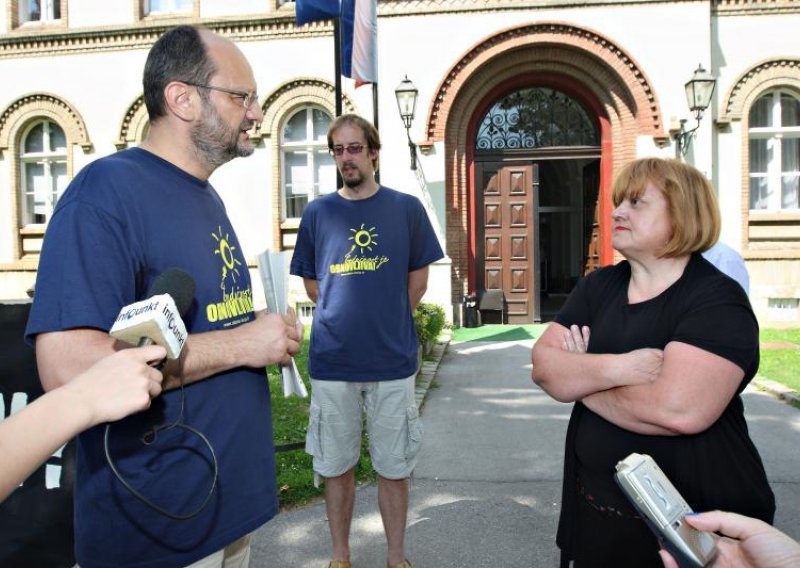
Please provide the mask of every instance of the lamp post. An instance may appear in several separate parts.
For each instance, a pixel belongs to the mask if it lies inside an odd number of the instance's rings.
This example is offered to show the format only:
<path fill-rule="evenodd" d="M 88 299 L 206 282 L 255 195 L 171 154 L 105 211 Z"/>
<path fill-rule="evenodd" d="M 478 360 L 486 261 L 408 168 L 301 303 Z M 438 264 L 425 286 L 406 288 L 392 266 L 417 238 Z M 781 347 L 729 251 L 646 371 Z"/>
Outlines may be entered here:
<path fill-rule="evenodd" d="M 411 124 L 414 119 L 418 90 L 406 75 L 404 79 L 395 90 L 399 112 L 407 133 L 411 162 L 410 169 L 417 170 L 416 157 L 416 146 L 411 139 L 409 131 Z"/>
<path fill-rule="evenodd" d="M 692 129 L 687 131 L 685 127 L 686 119 L 680 119 L 680 129 L 673 135 L 676 145 L 676 159 L 686 154 L 694 132 L 698 129 L 704 112 L 710 104 L 716 82 L 715 78 L 699 64 L 692 77 L 685 85 L 685 91 L 688 105 L 690 110 L 694 115 L 697 125 Z"/>

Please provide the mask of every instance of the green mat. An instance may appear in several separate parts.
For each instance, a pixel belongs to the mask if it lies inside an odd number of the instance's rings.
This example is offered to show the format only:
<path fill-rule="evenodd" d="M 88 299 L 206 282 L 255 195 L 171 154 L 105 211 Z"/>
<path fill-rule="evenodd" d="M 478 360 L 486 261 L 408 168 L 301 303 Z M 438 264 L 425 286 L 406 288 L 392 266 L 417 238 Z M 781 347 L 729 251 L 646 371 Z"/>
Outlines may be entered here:
<path fill-rule="evenodd" d="M 488 324 L 473 328 L 468 328 L 462 327 L 453 330 L 451 342 L 456 343 L 474 341 L 512 341 L 534 339 L 540 336 L 544 331 L 548 324 L 511 325 Z"/>

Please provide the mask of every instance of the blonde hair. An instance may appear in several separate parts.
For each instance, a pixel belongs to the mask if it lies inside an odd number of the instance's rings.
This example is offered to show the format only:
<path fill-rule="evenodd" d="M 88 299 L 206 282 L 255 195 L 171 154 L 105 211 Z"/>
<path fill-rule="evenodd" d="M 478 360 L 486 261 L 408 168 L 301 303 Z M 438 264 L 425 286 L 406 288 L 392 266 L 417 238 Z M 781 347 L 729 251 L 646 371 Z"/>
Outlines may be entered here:
<path fill-rule="evenodd" d="M 619 172 L 613 184 L 612 199 L 615 207 L 627 199 L 640 197 L 645 191 L 648 182 L 657 187 L 666 198 L 673 231 L 672 237 L 659 252 L 660 257 L 676 257 L 697 252 L 703 252 L 715 244 L 719 237 L 720 229 L 720 216 L 718 202 L 712 185 L 704 175 L 694 167 L 674 159 L 650 158 L 642 158 L 629 163 Z"/>

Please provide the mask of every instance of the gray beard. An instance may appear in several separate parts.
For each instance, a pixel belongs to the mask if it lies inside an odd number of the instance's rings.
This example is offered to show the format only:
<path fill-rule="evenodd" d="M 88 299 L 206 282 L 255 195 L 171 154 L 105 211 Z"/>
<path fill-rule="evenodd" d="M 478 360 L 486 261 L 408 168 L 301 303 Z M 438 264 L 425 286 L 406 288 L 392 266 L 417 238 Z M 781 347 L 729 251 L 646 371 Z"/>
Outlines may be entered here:
<path fill-rule="evenodd" d="M 195 126 L 190 134 L 195 150 L 199 157 L 212 171 L 236 157 L 245 157 L 251 155 L 254 151 L 253 147 L 241 147 L 238 142 L 239 131 L 230 129 L 224 122 L 211 104 L 205 104 L 201 123 Z"/>

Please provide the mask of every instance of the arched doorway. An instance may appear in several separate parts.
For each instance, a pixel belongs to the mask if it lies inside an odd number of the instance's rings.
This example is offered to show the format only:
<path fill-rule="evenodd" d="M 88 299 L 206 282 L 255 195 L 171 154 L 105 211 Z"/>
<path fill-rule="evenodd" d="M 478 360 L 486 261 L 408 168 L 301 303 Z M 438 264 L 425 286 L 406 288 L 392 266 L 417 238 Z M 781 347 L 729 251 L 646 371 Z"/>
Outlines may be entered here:
<path fill-rule="evenodd" d="M 431 99 L 427 116 L 426 137 L 419 145 L 425 151 L 441 152 L 443 157 L 446 217 L 447 253 L 452 261 L 451 288 L 453 299 L 477 292 L 477 219 L 475 197 L 476 177 L 475 142 L 479 121 L 494 104 L 510 93 L 529 87 L 545 87 L 561 91 L 580 103 L 599 127 L 600 143 L 598 216 L 599 224 L 596 237 L 592 236 L 592 246 L 597 248 L 599 257 L 589 261 L 603 265 L 613 263 L 616 257 L 611 246 L 610 223 L 611 205 L 610 188 L 615 169 L 637 156 L 637 146 L 644 137 L 651 137 L 658 146 L 669 141 L 662 122 L 660 107 L 655 91 L 642 67 L 625 50 L 597 32 L 558 22 L 536 22 L 503 30 L 472 47 L 459 58 L 442 78 Z M 547 151 L 531 157 L 543 164 Z M 539 167 L 539 183 L 547 171 Z M 591 212 L 585 212 L 583 218 L 587 223 Z M 596 154 L 582 157 L 596 159 Z M 566 157 L 579 158 L 578 153 Z"/>
<path fill-rule="evenodd" d="M 507 323 L 528 323 L 552 319 L 581 275 L 597 266 L 597 218 L 601 148 L 599 124 L 577 97 L 561 89 L 545 86 L 527 86 L 495 97 L 478 108 L 489 107 L 474 124 L 473 148 L 474 174 L 472 186 L 474 241 L 474 289 L 479 295 L 492 290 L 501 290 L 506 299 Z"/>

